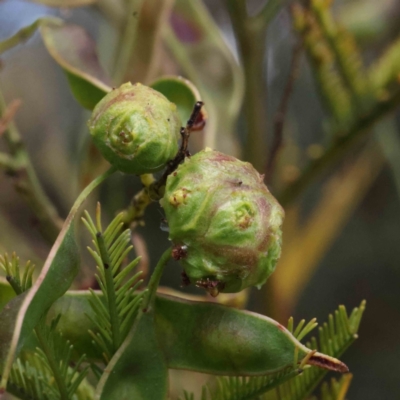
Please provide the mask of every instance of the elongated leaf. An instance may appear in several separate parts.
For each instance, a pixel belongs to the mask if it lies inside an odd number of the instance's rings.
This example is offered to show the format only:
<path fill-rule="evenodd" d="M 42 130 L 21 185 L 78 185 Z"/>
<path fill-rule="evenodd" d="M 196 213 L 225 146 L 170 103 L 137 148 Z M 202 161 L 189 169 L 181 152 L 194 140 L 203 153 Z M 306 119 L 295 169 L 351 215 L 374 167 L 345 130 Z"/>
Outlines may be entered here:
<path fill-rule="evenodd" d="M 210 303 L 189 301 L 166 295 L 157 295 L 155 306 L 155 320 L 157 337 L 166 359 L 169 368 L 186 369 L 214 374 L 233 375 L 262 375 L 293 365 L 296 350 L 299 362 L 311 351 L 297 341 L 282 325 L 272 319 L 256 314 Z M 93 312 L 87 303 L 91 293 L 86 291 L 70 291 L 55 303 L 49 313 L 49 317 L 63 312 L 63 317 L 59 323 L 59 328 L 67 338 L 73 339 L 76 349 L 85 349 L 89 359 L 101 361 L 102 355 L 91 347 L 91 337 L 84 334 L 89 329 L 96 330 L 89 320 L 86 324 L 82 319 L 84 312 L 93 317 Z M 335 364 L 336 360 L 327 358 L 327 367 L 343 367 L 343 364 Z M 318 360 L 317 354 L 314 360 Z"/>
<path fill-rule="evenodd" d="M 43 17 L 45 18 L 40 18 L 35 21 L 31 24 L 21 29 L 10 37 L 0 42 L 0 54 L 24 42 L 30 38 L 36 31 L 39 26 L 45 21 L 49 19 L 49 17 Z"/>
<path fill-rule="evenodd" d="M 219 29 L 200 0 L 176 0 L 170 20 L 170 26 L 164 30 L 164 39 L 186 75 L 198 88 L 207 107 L 210 116 L 206 131 L 205 145 L 232 154 L 238 150 L 235 144 L 234 128 L 243 99 L 244 85 L 243 74 L 221 34 Z"/>
<path fill-rule="evenodd" d="M 117 54 L 114 77 L 119 85 L 124 81 L 131 81 L 140 82 L 147 84 L 153 80 L 157 75 L 160 65 L 163 61 L 160 57 L 161 53 L 161 30 L 166 23 L 172 6 L 175 0 L 136 0 L 130 2 L 126 9 L 127 15 L 124 32 L 120 44 L 120 48 Z"/>
<path fill-rule="evenodd" d="M 192 82 L 179 76 L 164 76 L 153 82 L 150 86 L 154 89 L 160 92 L 172 102 L 176 104 L 182 123 L 185 123 L 189 118 L 193 109 L 193 107 L 196 102 L 202 100 L 198 90 Z"/>
<path fill-rule="evenodd" d="M 105 94 L 111 90 L 110 84 L 110 80 L 100 65 L 96 51 L 96 46 L 93 40 L 84 29 L 76 25 L 66 24 L 61 21 L 56 22 L 48 22 L 40 25 L 40 30 L 46 47 L 50 54 L 58 64 L 62 67 L 68 78 L 73 94 L 81 105 L 86 108 L 91 109 L 98 103 Z"/>
<path fill-rule="evenodd" d="M 5 390 L 12 363 L 22 347 L 25 341 L 44 314 L 55 301 L 67 291 L 79 270 L 79 253 L 74 236 L 74 217 L 79 208 L 91 191 L 115 170 L 111 169 L 88 185 L 75 202 L 51 251 L 36 281 L 30 290 L 5 306 L 0 315 L 1 324 L 0 335 L 0 363 L 2 367 L 0 390 Z M 2 322 L 7 320 L 7 325 Z"/>
<path fill-rule="evenodd" d="M 287 329 L 277 322 L 264 316 L 215 304 L 190 302 L 185 300 L 165 296 L 162 301 L 156 301 L 156 323 L 161 345 L 166 356 L 169 368 L 184 369 L 223 375 L 262 375 L 281 370 L 296 364 L 296 358 L 300 361 L 311 351 L 298 342 L 295 338 Z M 334 364 L 338 361 L 331 360 Z"/>
<path fill-rule="evenodd" d="M 52 57 L 62 68 L 66 74 L 72 91 L 78 102 L 85 108 L 92 109 L 101 99 L 107 93 L 111 90 L 111 81 L 100 65 L 96 50 L 96 45 L 94 41 L 83 28 L 76 25 L 68 24 L 64 23 L 61 19 L 52 17 L 45 17 L 37 20 L 29 26 L 25 27 L 9 38 L 0 43 L 0 54 L 9 49 L 24 41 L 34 34 L 37 28 L 39 29 L 46 47 Z M 56 3 L 65 3 L 66 6 L 79 5 L 83 0 L 68 1 L 56 0 L 48 0 L 56 5 Z"/>

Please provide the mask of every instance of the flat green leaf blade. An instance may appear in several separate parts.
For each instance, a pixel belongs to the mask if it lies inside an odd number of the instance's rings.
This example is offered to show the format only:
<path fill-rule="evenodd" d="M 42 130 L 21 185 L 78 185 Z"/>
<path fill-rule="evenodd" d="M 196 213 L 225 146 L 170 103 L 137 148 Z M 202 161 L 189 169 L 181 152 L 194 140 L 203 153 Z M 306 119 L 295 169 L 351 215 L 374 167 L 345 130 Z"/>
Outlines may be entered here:
<path fill-rule="evenodd" d="M 163 37 L 172 53 L 177 60 L 184 73 L 196 86 L 200 92 L 209 113 L 209 119 L 206 130 L 205 145 L 232 154 L 238 153 L 235 135 L 235 126 L 243 100 L 244 88 L 244 77 L 241 69 L 221 34 L 220 30 L 200 0 L 176 0 L 170 19 L 170 23 L 163 33 Z"/>
<path fill-rule="evenodd" d="M 179 76 L 164 76 L 153 82 L 150 86 L 154 89 L 160 92 L 172 102 L 176 105 L 183 124 L 189 119 L 195 103 L 201 100 L 200 93 L 192 82 Z"/>
<path fill-rule="evenodd" d="M 154 316 L 152 312 L 146 312 L 136 322 L 136 327 L 134 327 L 132 337 L 126 342 L 127 346 L 122 345 L 114 357 L 116 361 L 114 366 L 112 362 L 106 368 L 111 372 L 101 380 L 97 389 L 96 399 L 103 400 L 129 400 L 133 399 L 138 400 L 162 400 L 167 398 L 168 390 L 168 368 L 158 343 L 158 339 L 156 335 L 154 320 Z"/>
<path fill-rule="evenodd" d="M 12 363 L 22 347 L 25 341 L 44 314 L 56 300 L 68 290 L 78 272 L 80 263 L 79 252 L 74 236 L 73 220 L 80 206 L 94 188 L 116 170 L 111 167 L 107 172 L 97 178 L 84 189 L 73 205 L 60 233 L 49 254 L 39 276 L 24 298 L 22 302 L 13 302 L 6 305 L 0 314 L 0 321 L 4 321 L 6 315 L 15 315 L 12 319 L 8 318 L 8 325 L 2 324 L 0 328 L 0 364 L 2 368 L 0 387 L 0 392 L 5 390 Z M 6 332 L 12 332 L 11 336 Z"/>
<path fill-rule="evenodd" d="M 186 369 L 214 374 L 233 375 L 262 375 L 293 364 L 295 350 L 297 347 L 299 360 L 310 351 L 301 344 L 279 323 L 263 316 L 210 303 L 191 302 L 170 296 L 157 295 L 155 309 L 155 323 L 158 342 L 166 359 L 169 368 Z M 82 314 L 86 313 L 94 318 L 92 311 L 88 305 L 89 292 L 70 291 L 58 300 L 50 310 L 49 317 L 54 316 L 61 312 L 63 316 L 60 321 L 58 327 L 66 338 L 71 339 L 76 347 L 84 350 L 92 360 L 101 360 L 101 356 L 91 344 L 90 336 L 86 333 L 88 329 L 95 330 L 89 319 L 87 323 L 82 322 Z"/>
<path fill-rule="evenodd" d="M 299 361 L 308 353 L 308 349 L 297 341 L 284 327 L 272 319 L 256 314 L 206 302 L 191 302 L 166 296 L 156 298 L 156 324 L 160 342 L 170 368 L 185 369 L 224 375 L 257 375 L 266 374 L 292 366 L 294 362 L 297 348 Z"/>
<path fill-rule="evenodd" d="M 41 24 L 40 29 L 44 43 L 51 56 L 62 68 L 66 74 L 72 91 L 78 102 L 84 107 L 91 110 L 111 89 L 110 79 L 101 67 L 96 51 L 96 46 L 94 41 L 82 27 L 70 24 L 65 24 L 60 20 Z"/>

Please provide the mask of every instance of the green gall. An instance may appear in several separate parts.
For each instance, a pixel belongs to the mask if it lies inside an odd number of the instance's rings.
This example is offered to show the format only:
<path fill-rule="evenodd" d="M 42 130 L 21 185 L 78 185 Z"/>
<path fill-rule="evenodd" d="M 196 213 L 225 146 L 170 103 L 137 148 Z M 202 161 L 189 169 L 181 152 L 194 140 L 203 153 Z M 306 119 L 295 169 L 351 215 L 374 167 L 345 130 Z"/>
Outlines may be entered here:
<path fill-rule="evenodd" d="M 204 288 L 212 295 L 216 295 L 220 292 L 239 292 L 248 286 L 262 286 L 274 270 L 281 253 L 281 227 L 284 215 L 283 209 L 269 191 L 263 182 L 263 177 L 250 164 L 216 151 L 206 149 L 187 159 L 168 177 L 164 196 L 161 203 L 165 211 L 169 229 L 169 236 L 174 245 L 173 256 L 181 261 L 185 271 L 184 279 Z"/>
<path fill-rule="evenodd" d="M 181 123 L 175 104 L 171 103 L 164 95 L 149 87 L 139 84 L 126 83 L 107 94 L 96 106 L 88 123 L 94 142 L 106 160 L 123 172 L 137 175 L 155 172 L 165 167 L 166 163 L 174 157 L 178 149 L 178 142 Z"/>

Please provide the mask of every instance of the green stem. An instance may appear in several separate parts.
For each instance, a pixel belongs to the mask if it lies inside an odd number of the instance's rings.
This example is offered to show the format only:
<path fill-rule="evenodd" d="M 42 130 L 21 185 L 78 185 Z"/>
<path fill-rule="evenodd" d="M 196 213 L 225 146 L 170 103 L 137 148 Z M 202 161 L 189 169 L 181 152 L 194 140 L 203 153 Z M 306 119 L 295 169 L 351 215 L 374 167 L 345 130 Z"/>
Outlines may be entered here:
<path fill-rule="evenodd" d="M 65 381 L 62 376 L 59 367 L 59 360 L 55 359 L 51 350 L 48 346 L 46 340 L 44 336 L 40 330 L 40 326 L 34 329 L 41 347 L 46 356 L 48 362 L 51 368 L 54 378 L 59 390 L 60 396 L 60 400 L 69 400 L 68 390 Z"/>
<path fill-rule="evenodd" d="M 257 170 L 263 171 L 266 157 L 266 146 L 267 128 L 266 107 L 267 103 L 266 96 L 266 77 L 264 60 L 267 40 L 266 30 L 267 24 L 260 24 L 256 19 L 247 17 L 246 2 L 235 0 L 228 0 L 228 6 L 244 70 L 246 86 L 245 88 L 244 109 L 247 127 L 247 138 L 244 151 L 246 160 L 252 163 Z"/>
<path fill-rule="evenodd" d="M 117 309 L 113 273 L 110 259 L 108 251 L 102 233 L 98 231 L 97 236 L 97 240 L 99 247 L 100 255 L 103 263 L 106 285 L 108 304 L 109 309 L 112 335 L 113 344 L 114 348 L 113 350 L 114 352 L 118 349 L 121 344 L 120 326 L 120 322 Z"/>
<path fill-rule="evenodd" d="M 169 247 L 162 255 L 157 264 L 150 279 L 147 289 L 148 292 L 144 298 L 143 305 L 142 309 L 147 311 L 148 307 L 153 304 L 156 296 L 156 292 L 163 272 L 165 266 L 172 256 L 172 251 Z"/>
<path fill-rule="evenodd" d="M 75 201 L 71 209 L 67 218 L 71 217 L 72 218 L 74 217 L 75 213 L 79 207 L 80 207 L 83 202 L 95 188 L 111 175 L 117 171 L 117 169 L 115 166 L 111 166 L 108 170 L 93 180 L 90 184 L 86 186 Z"/>
<path fill-rule="evenodd" d="M 151 174 L 145 174 L 140 176 L 140 178 L 144 187 L 133 197 L 130 204 L 127 209 L 123 211 L 122 221 L 127 229 L 129 226 L 132 230 L 135 226 L 132 224 L 140 223 L 144 215 L 146 209 L 149 204 L 153 201 L 159 199 L 159 197 L 153 189 L 153 188 L 156 183 L 154 176 Z"/>
<path fill-rule="evenodd" d="M 33 23 L 21 29 L 17 33 L 3 41 L 0 42 L 0 55 L 4 52 L 29 39 L 33 35 L 40 24 L 48 18 L 40 18 Z"/>
<path fill-rule="evenodd" d="M 128 68 L 132 51 L 137 35 L 138 17 L 137 12 L 141 9 L 143 0 L 130 0 L 127 6 L 126 15 L 126 22 L 124 31 L 121 38 L 116 58 L 115 59 L 115 70 L 113 75 L 114 81 L 118 85 L 122 83 L 125 75 Z"/>
<path fill-rule="evenodd" d="M 18 166 L 18 168 L 13 170 L 15 174 L 14 185 L 16 190 L 24 199 L 39 221 L 38 229 L 42 235 L 49 243 L 53 243 L 56 239 L 62 227 L 63 222 L 52 203 L 45 193 L 36 174 L 20 135 L 14 123 L 11 121 L 8 125 L 7 129 L 4 133 L 3 136 L 10 150 L 13 161 L 14 167 Z M 6 112 L 6 104 L 0 90 L 0 117 Z M 11 161 L 3 157 L 2 157 L 3 161 Z"/>

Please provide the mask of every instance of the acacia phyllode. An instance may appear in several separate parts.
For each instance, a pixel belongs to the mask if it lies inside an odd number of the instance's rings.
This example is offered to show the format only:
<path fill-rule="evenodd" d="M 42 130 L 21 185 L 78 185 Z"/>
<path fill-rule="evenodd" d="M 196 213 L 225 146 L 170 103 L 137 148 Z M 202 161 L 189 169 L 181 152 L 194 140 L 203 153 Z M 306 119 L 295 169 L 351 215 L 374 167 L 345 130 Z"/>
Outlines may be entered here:
<path fill-rule="evenodd" d="M 220 292 L 239 292 L 248 286 L 262 286 L 274 270 L 281 253 L 281 226 L 284 215 L 283 209 L 269 191 L 263 182 L 263 178 L 252 165 L 225 154 L 209 149 L 205 149 L 184 161 L 167 179 L 165 193 L 161 203 L 165 211 L 169 229 L 169 237 L 174 246 L 174 256 L 181 261 L 186 274 L 185 279 L 206 289 L 214 297 Z"/>
<path fill-rule="evenodd" d="M 96 106 L 88 123 L 91 134 L 94 142 L 104 157 L 113 165 L 123 172 L 137 175 L 155 172 L 165 167 L 166 163 L 174 157 L 178 149 L 178 143 L 181 121 L 175 104 L 171 102 L 161 93 L 140 83 L 132 84 L 128 82 L 107 94 Z"/>

